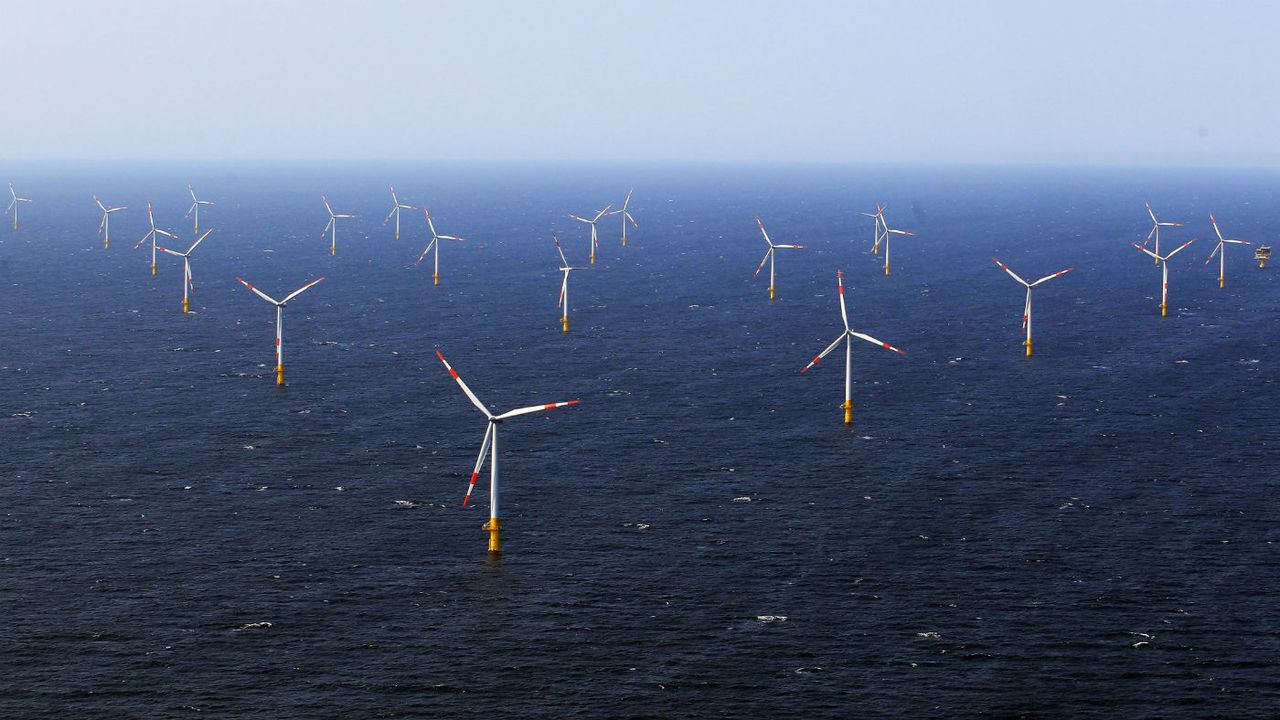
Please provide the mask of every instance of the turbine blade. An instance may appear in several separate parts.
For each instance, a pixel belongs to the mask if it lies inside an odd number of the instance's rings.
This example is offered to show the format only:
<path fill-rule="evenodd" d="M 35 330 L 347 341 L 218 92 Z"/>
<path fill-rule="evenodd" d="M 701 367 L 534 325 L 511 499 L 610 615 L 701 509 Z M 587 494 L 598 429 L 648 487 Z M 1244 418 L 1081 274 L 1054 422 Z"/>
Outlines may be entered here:
<path fill-rule="evenodd" d="M 839 335 L 835 340 L 820 353 L 807 365 L 800 372 L 805 373 L 811 368 L 823 359 L 827 355 L 838 346 L 840 342 L 846 339 L 850 332 L 846 330 Z"/>
<path fill-rule="evenodd" d="M 484 460 L 489 447 L 494 427 L 492 423 L 488 423 L 476 463 L 473 470 L 463 503 L 463 507 L 467 506 L 480 472 L 483 466 Z"/>
<path fill-rule="evenodd" d="M 849 334 L 854 337 L 861 339 L 873 344 L 878 345 L 886 349 L 891 350 L 901 355 L 905 355 L 905 351 L 892 346 L 868 335 L 854 331 L 850 331 Z"/>
<path fill-rule="evenodd" d="M 278 302 L 249 283 L 239 276 L 236 276 L 236 280 L 240 282 L 251 291 L 263 299 L 275 305 L 281 305 Z"/>
<path fill-rule="evenodd" d="M 213 228 L 210 228 L 203 233 L 190 247 L 186 253 L 188 255 L 195 250 L 198 245 L 212 232 L 213 232 Z"/>
<path fill-rule="evenodd" d="M 502 420 L 521 415 L 573 405 L 578 404 L 579 400 L 575 399 L 573 400 L 525 407 L 512 410 L 497 416 L 493 419 Z"/>
<path fill-rule="evenodd" d="M 1074 268 L 1068 268 L 1063 270 L 1041 278 L 1030 284 L 1030 288 L 1036 286 L 1042 283 L 1072 271 Z"/>
<path fill-rule="evenodd" d="M 323 276 L 306 284 L 288 295 L 283 300 L 279 301 L 281 305 L 287 304 L 291 300 L 310 288 L 323 281 L 325 278 Z"/>
<path fill-rule="evenodd" d="M 993 261 L 1002 269 L 1017 281 L 1027 287 L 1028 283 L 995 257 L 992 257 Z"/>
<path fill-rule="evenodd" d="M 439 350 L 435 352 L 450 374 L 460 387 L 471 403 L 487 417 L 494 420 L 494 417 L 482 403 L 478 399 L 457 373 L 447 361 Z"/>
<path fill-rule="evenodd" d="M 1166 255 L 1164 259 L 1167 260 L 1175 255 L 1179 252 L 1197 240 L 1193 238 Z"/>
<path fill-rule="evenodd" d="M 768 260 L 770 256 L 773 252 L 773 248 L 771 245 L 766 252 L 764 257 L 753 275 L 753 279 L 757 278 L 763 267 L 763 266 Z"/>

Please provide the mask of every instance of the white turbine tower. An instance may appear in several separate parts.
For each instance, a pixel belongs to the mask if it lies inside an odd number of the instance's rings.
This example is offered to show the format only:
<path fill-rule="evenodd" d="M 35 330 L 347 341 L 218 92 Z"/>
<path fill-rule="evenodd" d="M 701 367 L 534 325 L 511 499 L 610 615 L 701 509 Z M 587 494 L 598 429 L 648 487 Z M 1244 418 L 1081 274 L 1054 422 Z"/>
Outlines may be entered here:
<path fill-rule="evenodd" d="M 877 203 L 875 213 L 861 212 L 863 216 L 873 218 L 873 246 L 871 252 L 874 255 L 878 254 L 879 248 L 881 243 L 884 239 L 883 235 L 887 233 L 887 227 L 884 223 L 883 213 L 886 208 Z"/>
<path fill-rule="evenodd" d="M 846 356 L 845 400 L 840 406 L 844 411 L 844 421 L 846 425 L 852 425 L 851 381 L 851 339 L 857 338 L 896 352 L 900 355 L 905 355 L 904 351 L 864 334 L 854 331 L 850 328 L 844 298 L 844 290 L 842 280 L 842 272 L 838 270 L 837 275 L 839 301 L 844 330 L 833 342 L 809 363 L 801 372 L 805 373 L 837 347 L 842 340 L 845 344 Z"/>
<path fill-rule="evenodd" d="M 1133 243 L 1134 247 L 1154 258 L 1162 270 L 1162 292 L 1160 306 L 1161 316 L 1165 317 L 1167 313 L 1168 277 L 1168 268 L 1167 264 L 1168 260 L 1195 241 L 1195 238 L 1185 243 L 1166 255 L 1162 256 L 1140 245 Z"/>
<path fill-rule="evenodd" d="M 775 251 L 778 249 L 804 249 L 803 245 L 773 243 L 766 231 L 759 216 L 756 216 L 756 220 L 764 239 L 768 246 L 766 253 L 754 274 L 753 279 L 758 277 L 765 263 L 768 262 L 770 267 L 769 292 L 769 296 L 771 300 L 775 298 Z"/>
<path fill-rule="evenodd" d="M 1153 237 L 1155 241 L 1154 248 L 1154 255 L 1158 258 L 1160 254 L 1160 227 L 1182 227 L 1182 223 L 1164 222 L 1159 221 L 1151 206 L 1148 202 L 1144 201 L 1144 203 L 1153 223 L 1152 228 L 1142 246 L 1144 246 L 1151 241 Z M 1154 260 L 1157 264 L 1162 261 L 1158 260 Z"/>
<path fill-rule="evenodd" d="M 480 450 L 463 503 L 466 508 L 484 462 L 487 451 L 490 456 L 490 520 L 481 528 L 489 533 L 489 542 L 488 549 L 490 553 L 500 553 L 500 546 L 498 446 L 498 427 L 503 421 L 516 416 L 577 404 L 579 400 L 575 400 L 531 406 L 515 409 L 495 416 L 479 400 L 463 381 L 459 375 L 449 364 L 441 352 L 437 350 L 436 354 L 472 404 L 487 418 L 488 424 Z"/>
<path fill-rule="evenodd" d="M 627 225 L 628 221 L 638 229 L 638 225 L 628 210 L 629 204 L 634 188 L 628 191 L 623 204 L 620 209 L 609 212 L 608 215 L 622 215 L 621 223 L 622 229 L 621 244 L 624 248 L 628 245 L 627 232 Z"/>
<path fill-rule="evenodd" d="M 142 246 L 146 241 L 151 240 L 151 273 L 154 277 L 157 273 L 157 267 L 156 258 L 157 246 L 156 239 L 158 235 L 163 235 L 175 240 L 178 239 L 176 235 L 167 231 L 160 229 L 155 226 L 151 202 L 149 200 L 147 204 L 148 217 L 150 228 L 148 232 L 135 244 L 134 249 L 135 250 Z"/>
<path fill-rule="evenodd" d="M 1022 322 L 1022 328 L 1025 332 L 1024 344 L 1026 349 L 1026 357 L 1032 357 L 1031 313 L 1032 303 L 1032 288 L 1066 273 L 1071 272 L 1073 268 L 1066 269 L 1041 278 L 1032 283 L 1028 283 L 1016 274 L 1002 262 L 993 257 L 993 261 L 1010 276 L 1026 288 L 1026 292 Z"/>
<path fill-rule="evenodd" d="M 590 225 L 590 264 L 595 264 L 595 252 L 598 246 L 598 240 L 596 224 L 599 220 L 607 214 L 612 207 L 611 203 L 601 210 L 590 220 L 570 213 L 568 217 L 575 220 Z"/>
<path fill-rule="evenodd" d="M 93 200 L 101 210 L 103 214 L 98 233 L 104 237 L 104 249 L 109 249 L 109 220 L 110 214 L 127 209 L 127 206 L 123 206 L 111 208 L 104 205 L 95 194 Z"/>
<path fill-rule="evenodd" d="M 556 248 L 562 260 L 562 267 L 559 268 L 563 274 L 563 278 L 557 306 L 562 309 L 562 330 L 565 334 L 569 332 L 568 295 L 568 287 L 569 275 L 571 271 L 586 269 L 584 268 L 577 268 L 569 266 L 557 237 L 552 233 Z"/>
<path fill-rule="evenodd" d="M 251 291 L 263 299 L 276 306 L 276 328 L 275 347 L 277 362 L 275 370 L 277 377 L 277 385 L 284 385 L 284 372 L 282 356 L 282 312 L 285 305 L 302 293 L 325 279 L 321 277 L 310 282 L 286 296 L 283 300 L 277 301 L 264 293 L 237 275 L 236 279 Z"/>
<path fill-rule="evenodd" d="M 1252 245 L 1252 242 L 1234 239 L 1225 239 L 1220 230 L 1212 213 L 1208 214 L 1219 241 L 1211 254 L 1205 262 L 1206 266 L 1214 257 L 1216 253 L 1220 261 L 1219 284 L 1220 289 L 1225 286 L 1225 244 L 1233 244 Z"/>
<path fill-rule="evenodd" d="M 16 231 L 19 226 L 18 212 L 20 203 L 31 203 L 31 199 L 20 197 L 16 194 L 13 183 L 11 181 L 8 185 L 12 200 L 5 212 L 6 215 L 12 210 L 13 216 L 12 228 Z"/>
<path fill-rule="evenodd" d="M 194 233 L 198 235 L 200 232 L 200 225 L 199 214 L 201 206 L 211 206 L 216 204 L 212 201 L 198 199 L 190 183 L 188 189 L 193 202 L 187 213 L 184 217 L 190 217 L 194 215 Z"/>
<path fill-rule="evenodd" d="M 183 287 L 184 291 L 183 302 L 183 314 L 189 313 L 189 292 L 194 292 L 194 287 L 193 278 L 190 265 L 190 255 L 196 248 L 214 229 L 208 229 L 184 252 L 174 250 L 161 246 L 157 248 L 166 253 L 183 259 L 184 269 L 184 274 Z"/>
<path fill-rule="evenodd" d="M 394 186 L 392 185 L 390 189 L 393 202 L 393 207 L 384 221 L 384 226 L 394 215 L 395 221 L 395 239 L 400 240 L 400 209 L 413 210 L 417 209 L 410 205 L 402 203 L 398 199 Z"/>
<path fill-rule="evenodd" d="M 321 234 L 321 238 L 326 233 L 331 233 L 331 255 L 336 255 L 336 220 L 342 218 L 353 218 L 357 216 L 353 214 L 339 214 L 334 212 L 327 200 L 326 196 L 322 195 L 322 199 L 329 215 L 329 220 Z"/>
<path fill-rule="evenodd" d="M 429 228 L 432 235 L 432 239 L 424 250 L 415 264 L 420 264 L 433 249 L 435 250 L 434 256 L 433 285 L 438 286 L 440 282 L 439 267 L 439 252 L 441 241 L 445 240 L 462 242 L 464 238 L 447 235 L 439 235 L 436 230 L 428 209 L 423 208 Z"/>

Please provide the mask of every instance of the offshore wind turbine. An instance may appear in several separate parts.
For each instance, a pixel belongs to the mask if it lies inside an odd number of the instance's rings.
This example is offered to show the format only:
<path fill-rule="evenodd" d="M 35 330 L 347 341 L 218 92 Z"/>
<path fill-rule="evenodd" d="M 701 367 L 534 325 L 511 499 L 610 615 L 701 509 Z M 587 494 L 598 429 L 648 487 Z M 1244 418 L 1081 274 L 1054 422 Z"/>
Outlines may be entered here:
<path fill-rule="evenodd" d="M 842 280 L 842 272 L 838 270 L 837 275 L 839 302 L 844 330 L 833 342 L 809 363 L 801 372 L 805 373 L 837 347 L 842 340 L 845 344 L 846 354 L 845 372 L 845 396 L 844 401 L 840 406 L 844 411 L 844 421 L 846 425 L 852 425 L 851 381 L 851 342 L 854 337 L 896 352 L 900 355 L 905 355 L 904 351 L 865 334 L 854 331 L 850 328 L 844 299 L 844 290 Z"/>
<path fill-rule="evenodd" d="M 1206 266 L 1212 260 L 1215 254 L 1218 255 L 1220 261 L 1219 286 L 1222 289 L 1225 285 L 1225 244 L 1232 244 L 1253 245 L 1248 241 L 1233 239 L 1225 239 L 1220 230 L 1212 213 L 1210 212 L 1209 217 L 1219 241 L 1211 254 L 1205 261 Z"/>
<path fill-rule="evenodd" d="M 1032 357 L 1031 314 L 1032 302 L 1031 297 L 1033 288 L 1047 281 L 1072 271 L 1072 267 L 1041 278 L 1031 283 L 1025 281 L 1002 262 L 993 257 L 993 261 L 1010 276 L 1026 288 L 1026 292 L 1022 322 L 1022 329 L 1025 333 L 1024 343 L 1026 350 L 1026 357 Z"/>
<path fill-rule="evenodd" d="M 890 235 L 915 236 L 915 233 L 907 231 L 890 228 L 885 221 L 881 210 L 882 237 L 885 251 L 884 260 L 884 273 L 887 277 L 890 273 L 890 252 L 889 239 Z"/>
<path fill-rule="evenodd" d="M 400 209 L 413 210 L 417 208 L 399 201 L 393 185 L 389 186 L 393 202 L 393 207 L 384 221 L 384 226 L 394 215 L 395 219 L 395 239 L 400 240 Z"/>
<path fill-rule="evenodd" d="M 326 196 L 322 195 L 322 199 L 329 215 L 329 220 L 321 234 L 321 238 L 326 233 L 331 233 L 331 255 L 336 255 L 336 220 L 340 218 L 353 218 L 357 216 L 353 214 L 339 214 L 334 212 L 327 200 Z"/>
<path fill-rule="evenodd" d="M 804 249 L 804 245 L 786 244 L 774 243 L 768 235 L 759 216 L 756 216 L 756 220 L 764 239 L 768 246 L 766 253 L 754 274 L 753 279 L 758 277 L 765 263 L 768 262 L 770 268 L 769 291 L 769 296 L 771 300 L 775 298 L 775 262 L 774 264 L 775 252 L 778 249 Z"/>
<path fill-rule="evenodd" d="M 432 239 L 422 253 L 415 265 L 420 264 L 431 251 L 435 249 L 434 257 L 433 284 L 438 286 L 440 278 L 439 271 L 439 249 L 441 241 L 445 240 L 462 242 L 464 238 L 447 235 L 439 235 L 436 230 L 428 209 L 423 208 L 429 228 L 432 235 Z"/>
<path fill-rule="evenodd" d="M 571 271 L 584 269 L 586 268 L 577 268 L 569 266 L 557 237 L 553 232 L 553 237 L 556 248 L 562 260 L 562 267 L 559 268 L 563 274 L 563 278 L 557 306 L 562 308 L 562 332 L 569 333 L 568 296 L 568 285 L 569 275 Z"/>
<path fill-rule="evenodd" d="M 1162 256 L 1140 245 L 1133 243 L 1134 247 L 1156 259 L 1156 263 L 1162 268 L 1162 291 L 1160 309 L 1162 318 L 1167 315 L 1168 271 L 1167 261 L 1172 257 L 1195 241 L 1193 238 L 1166 255 Z"/>
<path fill-rule="evenodd" d="M 622 215 L 621 224 L 622 227 L 621 246 L 626 247 L 628 243 L 627 238 L 627 222 L 630 221 L 632 225 L 638 229 L 638 225 L 627 209 L 634 190 L 633 188 L 628 191 L 623 204 L 620 209 L 609 212 L 608 215 Z"/>
<path fill-rule="evenodd" d="M 198 199 L 190 183 L 188 189 L 193 202 L 187 213 L 184 217 L 191 217 L 194 213 L 194 233 L 198 235 L 200 231 L 199 210 L 202 205 L 214 205 L 214 201 L 202 200 Z"/>
<path fill-rule="evenodd" d="M 490 520 L 481 528 L 489 533 L 488 551 L 495 554 L 500 552 L 498 427 L 503 421 L 516 416 L 577 404 L 579 400 L 572 400 L 518 408 L 498 415 L 491 413 L 469 388 L 454 369 L 449 364 L 441 352 L 437 350 L 436 354 L 472 404 L 487 418 L 488 424 L 476 463 L 462 505 L 466 507 L 484 463 L 486 452 L 490 453 Z"/>
<path fill-rule="evenodd" d="M 189 313 L 189 292 L 194 292 L 193 278 L 190 265 L 190 255 L 196 248 L 214 229 L 210 228 L 197 238 L 195 242 L 184 252 L 174 250 L 161 246 L 157 248 L 166 253 L 183 259 L 184 267 L 184 273 L 183 288 L 184 292 L 183 301 L 183 314 Z"/>
<path fill-rule="evenodd" d="M 150 228 L 148 232 L 136 243 L 133 249 L 135 250 L 142 246 L 147 240 L 151 240 L 151 273 L 154 277 L 157 273 L 156 255 L 157 249 L 157 245 L 156 241 L 157 235 L 163 235 L 175 240 L 178 239 L 176 235 L 155 226 L 151 202 L 148 200 L 147 207 L 148 217 Z"/>
<path fill-rule="evenodd" d="M 16 194 L 13 183 L 9 182 L 8 187 L 12 199 L 4 214 L 8 214 L 11 210 L 13 214 L 12 228 L 16 231 L 19 226 L 18 210 L 20 203 L 31 203 L 31 199 L 20 197 Z"/>
<path fill-rule="evenodd" d="M 1154 238 L 1154 254 L 1158 257 L 1160 253 L 1160 227 L 1182 227 L 1182 223 L 1166 222 L 1159 221 L 1150 204 L 1144 200 L 1144 203 L 1153 223 L 1152 228 L 1143 244 L 1143 247 Z M 1157 264 L 1162 261 L 1158 260 L 1154 260 Z"/>
<path fill-rule="evenodd" d="M 324 280 L 323 276 L 310 282 L 289 294 L 283 300 L 277 301 L 238 276 L 235 278 L 251 291 L 263 299 L 276 306 L 276 330 L 275 345 L 277 364 L 275 371 L 277 376 L 277 385 L 284 386 L 284 372 L 282 356 L 282 312 L 285 305 L 303 292 Z"/>
<path fill-rule="evenodd" d="M 568 217 L 577 221 L 588 224 L 590 228 L 590 264 L 595 264 L 595 251 L 598 246 L 598 240 L 596 224 L 602 217 L 609 213 L 612 206 L 611 203 L 601 210 L 590 220 L 570 213 Z"/>
<path fill-rule="evenodd" d="M 871 252 L 874 255 L 878 254 L 879 248 L 881 243 L 884 239 L 883 235 L 887 229 L 884 220 L 883 213 L 886 208 L 877 203 L 875 213 L 862 212 L 861 215 L 873 218 L 873 246 Z"/>
<path fill-rule="evenodd" d="M 95 194 L 93 200 L 101 210 L 103 214 L 98 233 L 104 236 L 104 249 L 109 249 L 109 214 L 127 209 L 127 206 L 123 206 L 111 208 L 104 205 Z"/>

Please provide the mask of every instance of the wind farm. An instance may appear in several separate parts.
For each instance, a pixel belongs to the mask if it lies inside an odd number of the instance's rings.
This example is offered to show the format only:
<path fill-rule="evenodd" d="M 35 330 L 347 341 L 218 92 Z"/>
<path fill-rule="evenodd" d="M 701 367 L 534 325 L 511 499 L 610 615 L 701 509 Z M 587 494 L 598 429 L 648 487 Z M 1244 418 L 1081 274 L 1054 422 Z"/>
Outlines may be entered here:
<path fill-rule="evenodd" d="M 260 3 L 124 3 L 93 9 L 34 3 L 6 6 L 0 176 L 13 183 L 0 232 L 0 593 L 8 622 L 0 658 L 0 717 L 681 718 L 950 720 L 954 718 L 1273 718 L 1280 703 L 1274 587 L 1280 587 L 1280 355 L 1280 276 L 1273 272 L 1280 137 L 1270 5 L 1177 3 L 662 4 Z"/>

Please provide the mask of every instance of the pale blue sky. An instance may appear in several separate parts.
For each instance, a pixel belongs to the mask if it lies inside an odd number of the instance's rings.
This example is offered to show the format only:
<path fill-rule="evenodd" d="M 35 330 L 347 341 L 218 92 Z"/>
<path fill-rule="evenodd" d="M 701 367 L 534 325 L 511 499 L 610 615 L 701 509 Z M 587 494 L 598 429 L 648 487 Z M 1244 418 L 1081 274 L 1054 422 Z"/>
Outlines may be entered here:
<path fill-rule="evenodd" d="M 0 27 L 0 162 L 51 159 L 124 160 L 354 160 L 711 162 L 988 163 L 1280 166 L 1280 2 L 1252 2 L 575 2 L 407 3 L 387 2 L 5 2 Z"/>

